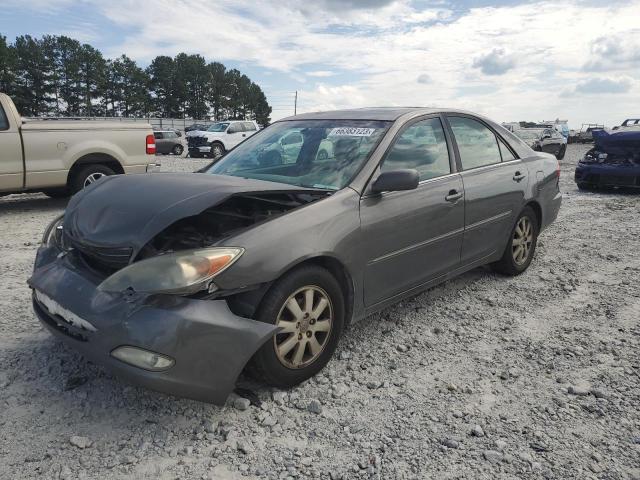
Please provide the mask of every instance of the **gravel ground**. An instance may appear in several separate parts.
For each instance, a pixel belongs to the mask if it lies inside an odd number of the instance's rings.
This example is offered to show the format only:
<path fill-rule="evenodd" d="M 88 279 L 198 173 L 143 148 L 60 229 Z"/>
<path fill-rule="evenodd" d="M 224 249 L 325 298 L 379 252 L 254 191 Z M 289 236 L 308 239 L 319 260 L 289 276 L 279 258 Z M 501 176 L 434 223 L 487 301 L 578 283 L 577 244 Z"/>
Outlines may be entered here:
<path fill-rule="evenodd" d="M 27 280 L 44 226 L 64 208 L 64 203 L 38 195 L 17 195 L 1 198 L 0 269 L 0 478 L 116 479 L 363 478 L 387 479 L 434 478 L 573 478 L 640 479 L 640 255 L 640 196 L 618 192 L 579 193 L 572 179 L 574 164 L 587 147 L 570 145 L 562 167 L 561 187 L 565 198 L 558 220 L 541 236 L 535 260 L 527 272 L 518 278 L 505 278 L 479 268 L 352 326 L 344 337 L 335 358 L 319 376 L 286 393 L 242 381 L 240 396 L 232 397 L 224 408 L 162 395 L 124 384 L 53 339 L 39 325 L 31 310 Z M 164 170 L 191 170 L 207 162 L 164 158 Z"/>

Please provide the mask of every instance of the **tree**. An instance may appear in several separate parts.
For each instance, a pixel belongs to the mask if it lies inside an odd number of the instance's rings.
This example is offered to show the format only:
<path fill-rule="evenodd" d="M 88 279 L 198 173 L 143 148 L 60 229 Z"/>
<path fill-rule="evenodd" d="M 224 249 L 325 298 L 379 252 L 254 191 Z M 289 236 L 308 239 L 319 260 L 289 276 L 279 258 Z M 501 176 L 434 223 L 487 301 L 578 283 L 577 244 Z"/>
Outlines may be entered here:
<path fill-rule="evenodd" d="M 171 57 L 165 56 L 157 56 L 151 63 L 147 70 L 150 80 L 150 87 L 153 97 L 154 109 L 157 114 L 163 117 L 176 117 L 180 114 L 179 99 L 176 94 L 175 81 L 176 73 L 175 62 Z"/>
<path fill-rule="evenodd" d="M 50 79 L 52 67 L 49 60 L 45 54 L 42 42 L 28 35 L 16 37 L 14 48 L 16 63 L 16 74 L 13 98 L 19 110 L 25 115 L 35 116 L 48 114 L 52 103 L 52 86 Z"/>
<path fill-rule="evenodd" d="M 15 79 L 15 72 L 16 64 L 14 49 L 6 41 L 6 37 L 0 35 L 0 92 L 8 92 L 12 90 Z"/>
<path fill-rule="evenodd" d="M 227 89 L 226 82 L 226 69 L 224 65 L 218 62 L 212 62 L 207 65 L 209 83 L 207 91 L 208 91 L 208 102 L 213 111 L 212 119 L 219 120 L 221 119 L 220 115 L 224 108 L 226 103 L 225 93 Z"/>
<path fill-rule="evenodd" d="M 207 63 L 201 55 L 180 53 L 174 58 L 167 56 L 157 56 L 145 70 L 124 54 L 112 60 L 106 60 L 98 49 L 68 37 L 45 35 L 39 40 L 27 35 L 16 38 L 14 44 L 9 44 L 4 36 L 0 35 L 0 89 L 11 96 L 22 113 L 28 116 L 136 116 L 159 115 L 165 117 L 190 117 L 196 119 L 252 118 L 264 125 L 268 124 L 271 109 L 262 90 L 245 75 L 236 69 L 227 70 L 221 62 Z"/>

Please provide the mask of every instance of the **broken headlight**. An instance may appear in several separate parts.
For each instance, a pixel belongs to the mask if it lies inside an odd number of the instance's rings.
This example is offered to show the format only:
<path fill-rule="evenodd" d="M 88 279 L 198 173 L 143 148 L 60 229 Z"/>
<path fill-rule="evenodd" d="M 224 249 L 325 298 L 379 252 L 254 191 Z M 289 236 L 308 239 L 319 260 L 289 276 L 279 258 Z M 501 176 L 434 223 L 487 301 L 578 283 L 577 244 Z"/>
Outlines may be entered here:
<path fill-rule="evenodd" d="M 58 249 L 63 250 L 65 249 L 64 241 L 63 228 L 64 215 L 59 215 L 61 216 L 55 218 L 46 228 L 42 238 L 42 246 L 56 246 Z"/>
<path fill-rule="evenodd" d="M 156 293 L 190 294 L 209 288 L 212 279 L 232 265 L 243 253 L 245 249 L 232 247 L 219 247 L 202 249 L 188 250 L 165 254 L 136 262 L 118 271 L 106 279 L 98 286 L 99 290 L 110 292 L 120 292 L 130 288 L 137 292 Z"/>

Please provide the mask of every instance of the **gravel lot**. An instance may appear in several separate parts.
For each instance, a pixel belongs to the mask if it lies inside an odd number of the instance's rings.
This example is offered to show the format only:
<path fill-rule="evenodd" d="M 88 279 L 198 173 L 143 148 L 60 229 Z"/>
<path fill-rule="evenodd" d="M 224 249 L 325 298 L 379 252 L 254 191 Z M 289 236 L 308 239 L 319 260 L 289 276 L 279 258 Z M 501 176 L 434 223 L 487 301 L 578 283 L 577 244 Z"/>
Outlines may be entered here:
<path fill-rule="evenodd" d="M 564 202 L 557 222 L 542 235 L 531 269 L 518 278 L 505 278 L 480 268 L 352 326 L 341 342 L 337 355 L 321 375 L 286 393 L 243 381 L 241 392 L 223 408 L 162 395 L 124 384 L 53 339 L 37 322 L 30 307 L 30 292 L 25 283 L 44 227 L 66 204 L 40 195 L 16 195 L 0 198 L 0 274 L 0 478 L 116 479 L 361 478 L 389 479 L 432 478 L 573 478 L 640 479 L 640 195 L 619 192 L 579 193 L 572 179 L 575 163 L 588 147 L 570 145 L 562 167 Z M 206 162 L 163 158 L 164 170 L 191 170 Z"/>

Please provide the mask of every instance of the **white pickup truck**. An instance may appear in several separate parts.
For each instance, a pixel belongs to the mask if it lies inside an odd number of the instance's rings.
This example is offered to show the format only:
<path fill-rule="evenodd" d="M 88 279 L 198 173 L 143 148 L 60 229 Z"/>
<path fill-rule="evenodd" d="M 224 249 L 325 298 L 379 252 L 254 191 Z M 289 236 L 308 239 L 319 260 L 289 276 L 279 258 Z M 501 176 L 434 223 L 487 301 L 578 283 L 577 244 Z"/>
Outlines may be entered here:
<path fill-rule="evenodd" d="M 155 167 L 155 142 L 151 125 L 144 123 L 106 121 L 49 120 L 23 121 L 10 97 L 0 92 L 0 195 L 25 192 L 43 192 L 51 197 L 65 196 L 74 193 L 103 176 L 116 174 L 143 173 Z"/>

